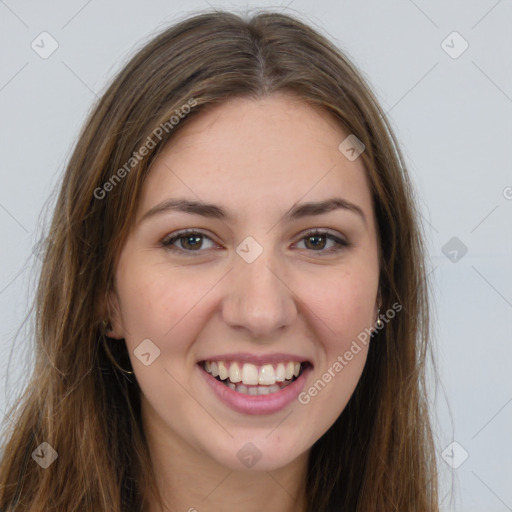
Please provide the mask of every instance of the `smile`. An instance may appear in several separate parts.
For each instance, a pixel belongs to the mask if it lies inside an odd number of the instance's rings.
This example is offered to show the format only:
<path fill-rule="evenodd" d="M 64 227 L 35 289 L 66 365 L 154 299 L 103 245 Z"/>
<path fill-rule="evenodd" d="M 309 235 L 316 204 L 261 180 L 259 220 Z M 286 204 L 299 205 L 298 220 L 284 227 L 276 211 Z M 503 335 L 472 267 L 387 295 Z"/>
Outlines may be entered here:
<path fill-rule="evenodd" d="M 297 356 L 293 357 L 284 355 L 265 358 L 249 356 L 243 357 L 233 355 L 229 357 L 206 359 L 198 362 L 197 367 L 211 390 L 218 399 L 230 408 L 240 413 L 255 415 L 271 414 L 283 409 L 295 401 L 305 385 L 307 378 L 314 366 L 308 361 L 298 360 Z"/>
<path fill-rule="evenodd" d="M 260 366 L 250 363 L 215 361 L 203 361 L 203 369 L 231 389 L 239 393 L 250 395 L 264 395 L 278 392 L 298 378 L 307 363 L 296 362 L 292 361 L 274 364 L 267 364 Z"/>

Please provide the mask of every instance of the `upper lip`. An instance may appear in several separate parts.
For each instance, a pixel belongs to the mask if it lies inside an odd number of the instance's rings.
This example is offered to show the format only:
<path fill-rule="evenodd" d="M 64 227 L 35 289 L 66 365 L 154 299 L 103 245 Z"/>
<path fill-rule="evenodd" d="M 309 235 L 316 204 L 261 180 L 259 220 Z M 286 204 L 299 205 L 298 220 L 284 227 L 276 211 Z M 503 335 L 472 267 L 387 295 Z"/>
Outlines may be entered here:
<path fill-rule="evenodd" d="M 198 362 L 209 361 L 233 361 L 245 363 L 251 363 L 258 366 L 266 364 L 270 364 L 293 361 L 294 362 L 311 362 L 308 358 L 296 354 L 284 353 L 260 354 L 260 355 L 248 353 L 243 353 L 228 353 L 211 356 L 202 359 Z"/>

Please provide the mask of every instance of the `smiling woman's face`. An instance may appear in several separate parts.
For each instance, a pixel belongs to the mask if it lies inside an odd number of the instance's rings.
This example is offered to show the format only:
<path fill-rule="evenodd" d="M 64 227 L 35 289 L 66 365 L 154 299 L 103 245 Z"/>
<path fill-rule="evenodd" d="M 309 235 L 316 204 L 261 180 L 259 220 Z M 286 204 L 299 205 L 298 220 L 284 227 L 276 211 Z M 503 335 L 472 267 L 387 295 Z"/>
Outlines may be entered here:
<path fill-rule="evenodd" d="M 271 470 L 286 466 L 306 451 L 329 428 L 344 409 L 362 373 L 369 346 L 361 344 L 350 361 L 344 355 L 361 332 L 375 325 L 379 274 L 377 235 L 370 191 L 361 158 L 350 162 L 337 147 L 348 136 L 325 111 L 317 110 L 289 95 L 273 95 L 262 100 L 234 99 L 200 115 L 181 130 L 157 158 L 145 182 L 134 228 L 123 249 L 116 268 L 116 293 L 111 296 L 113 337 L 125 338 L 134 370 L 142 391 L 142 414 L 148 440 L 162 448 L 187 447 L 188 453 L 233 469 Z M 308 203 L 320 203 L 339 198 L 336 208 L 302 207 Z M 303 363 L 299 379 L 289 375 L 300 366 L 287 363 Z M 310 233 L 315 230 L 328 231 L 327 235 Z M 317 392 L 306 393 L 316 383 Z M 185 228 L 193 232 L 183 236 Z"/>

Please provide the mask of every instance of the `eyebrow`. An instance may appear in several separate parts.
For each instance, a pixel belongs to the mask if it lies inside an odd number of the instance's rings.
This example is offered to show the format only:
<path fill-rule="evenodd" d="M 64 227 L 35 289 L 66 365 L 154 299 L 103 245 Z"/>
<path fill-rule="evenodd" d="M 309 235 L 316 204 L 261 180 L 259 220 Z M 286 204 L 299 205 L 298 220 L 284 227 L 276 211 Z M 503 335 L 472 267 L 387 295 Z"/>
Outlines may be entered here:
<path fill-rule="evenodd" d="M 182 212 L 201 216 L 207 218 L 219 219 L 225 221 L 233 221 L 235 216 L 227 210 L 215 204 L 193 200 L 176 198 L 163 201 L 146 212 L 141 219 L 140 222 L 147 220 L 149 218 L 169 212 Z M 284 214 L 283 219 L 289 221 L 300 219 L 305 217 L 321 215 L 328 212 L 339 209 L 351 212 L 359 216 L 366 225 L 367 221 L 366 217 L 362 209 L 354 203 L 342 198 L 335 197 L 323 201 L 302 203 L 293 206 Z"/>

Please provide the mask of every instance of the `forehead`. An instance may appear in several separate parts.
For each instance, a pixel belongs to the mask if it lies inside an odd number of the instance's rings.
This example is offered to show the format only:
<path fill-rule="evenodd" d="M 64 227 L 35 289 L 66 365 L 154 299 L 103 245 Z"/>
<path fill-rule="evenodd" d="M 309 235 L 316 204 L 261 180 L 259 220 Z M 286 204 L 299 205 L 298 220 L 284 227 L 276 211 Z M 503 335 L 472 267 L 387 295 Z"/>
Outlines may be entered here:
<path fill-rule="evenodd" d="M 347 200 L 357 203 L 365 210 L 371 211 L 371 200 L 365 168 L 360 158 L 350 162 L 338 149 L 339 144 L 349 135 L 330 114 L 318 108 L 313 107 L 293 95 L 277 94 L 259 100 L 236 98 L 209 109 L 188 122 L 170 141 L 155 161 L 144 184 L 139 215 L 159 202 L 172 197 L 184 197 L 222 204 L 243 216 L 262 215 L 264 210 L 271 205 L 290 206 L 297 201 L 316 201 L 340 194 Z"/>

